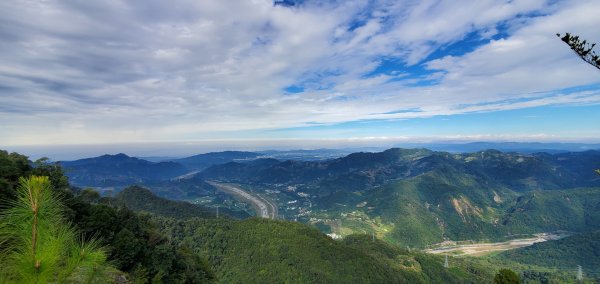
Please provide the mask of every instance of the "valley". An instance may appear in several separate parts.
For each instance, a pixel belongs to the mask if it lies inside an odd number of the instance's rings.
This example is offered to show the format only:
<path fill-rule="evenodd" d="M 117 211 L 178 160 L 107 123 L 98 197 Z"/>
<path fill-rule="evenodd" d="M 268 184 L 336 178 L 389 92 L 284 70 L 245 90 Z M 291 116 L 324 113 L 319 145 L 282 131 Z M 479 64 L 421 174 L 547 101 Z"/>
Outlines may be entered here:
<path fill-rule="evenodd" d="M 563 230 L 576 232 L 600 228 L 600 213 L 595 209 L 600 199 L 600 179 L 593 170 L 600 162 L 600 151 L 591 151 L 551 154 L 545 153 L 523 154 L 489 150 L 471 153 L 453 153 L 432 151 L 427 149 L 406 149 L 394 148 L 381 152 L 358 152 L 341 157 L 322 160 L 280 160 L 257 153 L 229 151 L 203 154 L 168 162 L 153 163 L 119 154 L 62 163 L 74 184 L 84 186 L 93 185 L 123 187 L 135 183 L 146 187 L 162 197 L 187 201 L 216 210 L 221 208 L 266 218 L 291 220 L 309 224 L 334 237 L 343 237 L 353 234 L 373 234 L 378 238 L 400 246 L 425 249 L 447 240 L 502 243 L 509 236 Z M 168 167 L 179 169 L 168 176 L 152 173 Z"/>
<path fill-rule="evenodd" d="M 596 231 L 600 229 L 600 180 L 594 170 L 600 163 L 600 153 L 596 151 L 553 154 L 542 153 L 530 154 L 506 153 L 493 150 L 457 154 L 420 149 L 394 149 L 374 153 L 353 153 L 344 157 L 322 160 L 278 160 L 241 152 L 212 153 L 185 160 L 188 166 L 175 162 L 151 162 L 118 154 L 61 163 L 74 186 L 72 192 L 99 212 L 81 212 L 102 218 L 129 218 L 127 213 L 109 213 L 117 208 L 127 208 L 140 214 L 180 245 L 201 252 L 219 279 L 285 280 L 280 273 L 307 280 L 322 279 L 365 279 L 362 272 L 371 273 L 366 279 L 377 279 L 382 271 L 390 279 L 396 277 L 412 283 L 438 283 L 487 282 L 496 267 L 509 267 L 532 279 L 543 277 L 565 280 L 572 278 L 572 267 L 581 264 L 589 276 L 599 272 L 580 257 L 570 261 L 553 252 L 571 252 L 575 256 L 585 255 L 594 262 L 588 251 L 597 251 Z M 345 263 L 351 270 L 329 266 L 323 260 L 346 261 L 343 255 L 361 259 L 361 264 Z M 90 229 L 103 225 L 87 218 L 80 225 Z M 131 233 L 124 230 L 114 242 L 127 243 Z M 452 257 L 451 271 L 443 269 L 445 255 Z M 573 231 L 573 236 L 552 233 L 536 234 L 537 232 Z M 286 263 L 301 264 L 306 269 L 290 270 Z M 548 254 L 554 262 L 531 257 Z M 571 267 L 568 274 L 552 267 Z M 111 228 L 104 228 L 109 236 L 116 236 Z M 539 264 L 544 267 L 531 267 L 521 263 Z M 50 163 L 47 169 L 61 169 Z M 101 191 L 96 195 L 89 185 Z M 132 266 L 121 266 L 129 273 Z M 274 266 L 277 274 L 268 274 Z M 329 254 L 332 247 L 338 255 Z M 518 256 L 520 261 L 514 261 L 512 255 Z M 307 274 L 307 269 L 319 272 Z"/>

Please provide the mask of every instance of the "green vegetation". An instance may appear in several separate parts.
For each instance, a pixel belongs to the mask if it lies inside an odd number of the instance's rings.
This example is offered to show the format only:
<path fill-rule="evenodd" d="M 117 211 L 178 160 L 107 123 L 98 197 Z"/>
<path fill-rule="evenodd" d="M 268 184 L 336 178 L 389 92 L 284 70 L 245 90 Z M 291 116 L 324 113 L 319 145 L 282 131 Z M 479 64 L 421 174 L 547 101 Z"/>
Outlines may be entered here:
<path fill-rule="evenodd" d="M 47 158 L 42 158 L 32 163 L 26 156 L 16 153 L 9 153 L 3 150 L 0 150 L 0 206 L 4 205 L 8 202 L 17 200 L 17 185 L 18 187 L 20 177 L 27 177 L 33 175 L 42 176 L 46 176 L 49 178 L 52 188 L 58 190 L 62 190 L 68 187 L 68 181 L 61 167 L 55 163 L 49 163 Z"/>
<path fill-rule="evenodd" d="M 600 188 L 579 188 L 564 190 L 540 191 L 531 191 L 519 195 L 503 187 L 499 186 L 484 190 L 486 184 L 473 176 L 450 171 L 433 171 L 414 178 L 410 178 L 395 182 L 364 195 L 363 199 L 374 206 L 370 209 L 352 208 L 350 213 L 343 213 L 341 232 L 367 232 L 373 230 L 385 240 L 404 246 L 422 247 L 447 240 L 503 241 L 514 236 L 562 230 L 581 232 L 600 229 Z"/>
<path fill-rule="evenodd" d="M 500 269 L 500 271 L 495 275 L 493 284 L 516 284 L 521 283 L 520 277 L 513 271 L 509 269 Z"/>
<path fill-rule="evenodd" d="M 513 261 L 525 264 L 534 265 L 552 268 L 570 268 L 574 270 L 580 264 L 586 272 L 600 275 L 600 231 L 595 231 L 571 236 L 563 239 L 538 243 L 528 247 L 504 252 L 496 256 L 496 258 Z"/>
<path fill-rule="evenodd" d="M 286 212 L 286 217 L 316 224 L 325 232 L 331 232 L 344 236 L 354 233 L 375 233 L 378 237 L 395 244 L 423 248 L 446 240 L 479 242 L 500 241 L 532 234 L 557 230 L 582 231 L 600 229 L 600 215 L 596 209 L 600 201 L 600 180 L 594 171 L 600 159 L 600 151 L 550 154 L 544 153 L 527 154 L 511 153 L 489 150 L 472 153 L 455 154 L 418 149 L 390 149 L 379 153 L 354 153 L 342 158 L 325 161 L 303 161 L 231 163 L 211 167 L 194 177 L 194 182 L 211 179 L 244 184 L 259 191 L 263 188 L 280 190 L 275 197 L 285 202 L 299 202 L 289 206 L 280 203 L 280 212 Z"/>
<path fill-rule="evenodd" d="M 146 212 L 166 217 L 170 217 L 180 219 L 184 219 L 196 217 L 207 218 L 215 218 L 216 208 L 209 208 L 182 201 L 176 201 L 158 197 L 148 189 L 138 186 L 130 186 L 121 191 L 116 197 L 117 202 L 132 210 L 142 212 Z M 245 218 L 250 217 L 244 212 L 231 210 L 225 207 L 220 209 L 220 216 L 224 217 Z"/>
<path fill-rule="evenodd" d="M 385 235 L 386 239 L 398 244 L 423 247 L 428 244 L 440 242 L 445 239 L 460 240 L 476 239 L 483 240 L 487 239 L 498 240 L 506 235 L 506 229 L 496 224 L 503 204 L 497 204 L 494 200 L 494 192 L 480 190 L 483 186 L 475 177 L 450 171 L 437 170 L 416 177 L 407 179 L 391 184 L 371 193 L 368 197 L 369 203 L 378 205 L 367 214 L 374 218 L 380 216 L 383 224 L 393 224 L 393 229 Z M 511 194 L 501 187 L 496 191 L 505 198 L 510 198 Z"/>
<path fill-rule="evenodd" d="M 521 233 L 563 230 L 581 232 L 596 230 L 600 229 L 600 212 L 598 209 L 600 205 L 600 188 L 575 188 L 577 189 L 546 191 L 533 191 L 523 195 L 516 199 L 513 205 L 507 210 L 507 214 L 503 217 L 502 221 L 514 234 Z"/>
<path fill-rule="evenodd" d="M 215 215 L 206 208 L 200 207 L 186 202 L 178 201 L 173 201 L 157 197 L 147 189 L 137 186 L 132 186 L 125 189 L 118 194 L 116 198 L 117 200 L 123 202 L 130 210 L 148 212 L 167 217 L 179 218 L 182 219 L 194 217 L 200 217 L 211 218 Z"/>
<path fill-rule="evenodd" d="M 213 274 L 207 266 L 205 260 L 192 252 L 188 247 L 178 245 L 170 241 L 168 237 L 155 225 L 151 215 L 145 214 L 138 214 L 125 207 L 118 207 L 119 202 L 111 198 L 102 198 L 89 204 L 81 195 L 65 194 L 64 202 L 70 210 L 69 219 L 87 236 L 98 236 L 101 240 L 102 244 L 107 246 L 107 250 L 110 260 L 114 262 L 117 268 L 129 274 L 130 278 L 136 282 L 143 283 L 147 281 L 168 283 L 201 282 L 213 279 Z"/>
<path fill-rule="evenodd" d="M 17 199 L 11 208 L 2 212 L 0 216 L 0 243 L 2 247 L 0 258 L 0 278 L 3 282 L 36 283 L 90 282 L 107 279 L 110 266 L 106 265 L 106 254 L 97 240 L 84 241 L 77 237 L 77 232 L 67 223 L 62 214 L 62 206 L 52 192 L 50 180 L 46 177 L 32 176 L 28 178 L 21 177 L 19 186 L 17 190 Z"/>
<path fill-rule="evenodd" d="M 79 190 L 75 188 L 69 188 L 59 166 L 43 160 L 38 163 L 30 163 L 24 155 L 0 151 L 0 192 L 3 201 L 2 218 L 2 251 L 0 255 L 2 262 L 2 271 L 6 281 L 21 278 L 9 263 L 19 260 L 30 262 L 30 257 L 20 258 L 26 251 L 22 249 L 22 243 L 27 241 L 18 237 L 26 234 L 14 228 L 28 229 L 31 237 L 31 219 L 15 223 L 14 218 L 25 218 L 13 212 L 27 212 L 27 206 L 19 205 L 18 183 L 19 177 L 40 173 L 50 175 L 49 182 L 44 182 L 40 197 L 50 205 L 40 212 L 48 221 L 39 224 L 40 234 L 56 237 L 37 240 L 47 242 L 39 246 L 53 250 L 37 250 L 46 253 L 39 258 L 42 269 L 51 268 L 49 258 L 53 258 L 60 264 L 51 269 L 64 268 L 54 277 L 71 277 L 84 274 L 82 272 L 91 270 L 82 265 L 89 263 L 88 258 L 93 256 L 97 261 L 102 260 L 99 253 L 89 254 L 78 254 L 87 258 L 65 262 L 76 250 L 67 248 L 79 247 L 89 251 L 95 247 L 104 247 L 104 254 L 109 262 L 122 271 L 128 273 L 128 278 L 135 283 L 159 282 L 172 283 L 199 283 L 212 281 L 214 276 L 206 261 L 188 248 L 171 242 L 156 226 L 151 216 L 137 214 L 127 208 L 119 207 L 116 200 L 109 198 L 101 198 L 90 190 Z M 77 230 L 81 232 L 83 243 L 68 236 Z M 59 225 L 71 223 L 73 227 Z M 76 272 L 72 274 L 64 274 L 71 270 Z M 50 271 L 42 277 L 50 277 Z M 29 266 L 30 270 L 34 271 L 34 266 Z M 96 241 L 88 242 L 96 237 Z"/>
<path fill-rule="evenodd" d="M 427 283 L 469 282 L 480 283 L 488 282 L 493 276 L 492 272 L 493 268 L 471 261 L 471 259 L 451 259 L 451 265 L 447 268 L 443 267 L 444 260 L 442 256 L 426 254 L 419 251 L 409 251 L 383 241 L 377 239 L 373 240 L 369 235 L 350 235 L 343 239 L 343 243 L 374 258 L 384 262 L 386 266 L 399 268 L 405 271 L 421 271 Z"/>
<path fill-rule="evenodd" d="M 442 266 L 444 261 L 441 257 L 409 252 L 380 241 L 372 242 L 369 236 L 350 236 L 343 242 L 332 240 L 315 229 L 299 223 L 252 218 L 244 221 L 225 219 L 191 219 L 184 221 L 169 219 L 162 219 L 162 230 L 169 233 L 175 241 L 191 247 L 207 256 L 220 282 L 229 283 L 243 281 L 247 283 L 449 283 L 482 282 L 490 281 L 492 275 L 484 273 L 475 274 L 464 267 L 456 267 L 446 271 Z"/>
<path fill-rule="evenodd" d="M 93 244 L 105 247 L 105 257 L 118 269 L 126 273 L 129 280 L 136 283 L 197 283 L 218 281 L 223 282 L 271 283 L 275 282 L 358 283 L 403 282 L 419 283 L 440 282 L 454 283 L 479 282 L 483 279 L 491 279 L 490 274 L 474 274 L 464 267 L 457 267 L 447 270 L 442 268 L 443 260 L 439 257 L 405 251 L 380 241 L 373 243 L 363 236 L 351 236 L 346 242 L 334 241 L 313 228 L 299 223 L 256 219 L 242 221 L 226 218 L 218 219 L 203 215 L 205 211 L 189 204 L 164 200 L 139 187 L 133 187 L 126 190 L 116 198 L 101 197 L 91 189 L 79 189 L 47 190 L 61 195 L 59 205 L 64 207 L 63 214 L 82 234 L 83 239 L 89 239 L 93 236 L 100 238 Z M 16 177 L 21 173 L 35 171 L 30 167 L 24 167 L 24 171 L 15 171 L 17 163 L 12 163 L 2 177 L 14 172 Z M 144 211 L 149 211 L 156 215 L 134 213 L 122 204 L 127 204 Z M 12 155 L 18 160 L 27 161 L 23 156 Z M 10 177 L 5 179 L 7 184 L 12 181 Z M 144 203 L 150 203 L 152 208 L 147 207 Z"/>
<path fill-rule="evenodd" d="M 584 155 L 524 156 L 488 151 L 473 154 L 453 155 L 422 150 L 391 150 L 381 153 L 361 153 L 330 161 L 314 162 L 296 162 L 258 161 L 252 172 L 246 172 L 245 165 L 234 163 L 212 168 L 203 174 L 214 173 L 225 181 L 233 168 L 238 178 L 267 179 L 274 169 L 276 182 L 290 176 L 305 184 L 250 183 L 250 188 L 279 189 L 269 194 L 288 194 L 283 200 L 300 200 L 292 206 L 311 204 L 311 214 L 306 219 L 322 229 L 344 235 L 344 240 L 333 240 L 312 227 L 300 223 L 260 219 L 237 220 L 230 218 L 216 218 L 208 208 L 183 202 L 163 199 L 147 189 L 138 186 L 128 187 L 115 197 L 102 197 L 94 190 L 69 187 L 60 167 L 43 159 L 32 164 L 25 156 L 0 150 L 0 195 L 5 213 L 13 210 L 18 199 L 19 177 L 37 174 L 48 176 L 49 192 L 60 197 L 59 205 L 64 221 L 80 232 L 83 240 L 97 239 L 92 244 L 103 248 L 105 259 L 134 283 L 200 283 L 204 282 L 295 283 L 490 283 L 499 267 L 508 267 L 521 274 L 524 283 L 573 279 L 573 274 L 551 271 L 553 262 L 539 262 L 538 258 L 561 259 L 571 249 L 596 266 L 595 256 L 582 251 L 598 253 L 597 233 L 583 234 L 573 241 L 568 238 L 557 242 L 558 249 L 542 249 L 551 242 L 534 245 L 535 251 L 515 250 L 523 255 L 476 258 L 450 258 L 449 268 L 443 267 L 445 257 L 403 248 L 407 245 L 414 248 L 446 240 L 501 240 L 515 235 L 562 229 L 584 232 L 600 229 L 600 188 L 579 188 L 558 190 L 564 185 L 597 183 L 597 173 L 587 170 L 592 176 L 571 174 L 581 167 L 588 167 L 597 161 L 597 151 Z M 158 184 L 160 195 L 197 196 L 214 195 L 214 188 L 202 180 L 202 175 L 188 179 Z M 571 263 L 556 262 L 558 266 L 570 266 L 582 259 L 576 259 Z M 6 268 L 2 272 L 10 279 L 17 277 Z M 1 252 L 3 264 L 10 254 Z M 169 190 L 176 184 L 181 187 L 178 192 Z M 296 191 L 286 191 L 288 185 L 295 187 Z M 567 183 L 559 179 L 560 175 L 567 176 Z M 551 255 L 552 250 L 559 250 L 561 254 Z M 552 170 L 558 160 L 562 166 Z"/>

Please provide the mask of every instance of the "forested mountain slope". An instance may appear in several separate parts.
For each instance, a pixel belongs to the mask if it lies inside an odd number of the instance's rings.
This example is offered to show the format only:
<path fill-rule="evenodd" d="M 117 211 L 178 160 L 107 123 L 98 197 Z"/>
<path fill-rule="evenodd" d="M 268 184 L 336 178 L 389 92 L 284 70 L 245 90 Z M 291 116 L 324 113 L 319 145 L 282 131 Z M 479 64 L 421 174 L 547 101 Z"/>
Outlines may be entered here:
<path fill-rule="evenodd" d="M 466 283 L 470 282 L 477 283 L 490 281 L 494 269 L 475 265 L 457 266 L 451 269 L 443 269 L 443 257 L 406 251 L 379 241 L 372 242 L 368 236 L 352 236 L 343 242 L 333 240 L 313 228 L 299 223 L 252 218 L 244 221 L 205 219 L 191 219 L 182 223 L 175 220 L 163 220 L 163 231 L 169 232 L 175 240 L 205 253 L 219 280 L 226 283 L 237 282 L 256 283 Z"/>
<path fill-rule="evenodd" d="M 525 264 L 535 265 L 547 267 L 565 268 L 569 268 L 573 269 L 580 265 L 589 273 L 593 273 L 595 277 L 600 277 L 600 231 L 595 231 L 586 233 L 574 235 L 563 239 L 534 244 L 528 247 L 504 252 L 495 257 Z"/>
<path fill-rule="evenodd" d="M 134 187 L 127 189 L 116 198 L 102 197 L 90 190 L 63 187 L 53 189 L 60 195 L 65 211 L 65 216 L 84 236 L 100 238 L 107 251 L 110 261 L 119 269 L 127 273 L 127 279 L 136 283 L 156 282 L 161 283 L 202 283 L 211 282 L 278 283 L 282 282 L 297 283 L 421 283 L 442 282 L 449 283 L 488 282 L 495 271 L 490 267 L 462 264 L 449 269 L 442 268 L 443 258 L 405 250 L 362 236 L 351 236 L 343 242 L 334 240 L 307 225 L 295 222 L 254 219 L 240 221 L 228 218 L 188 218 L 204 212 L 196 211 L 188 204 L 161 199 L 140 188 Z M 59 181 L 62 176 L 60 168 L 50 165 L 33 169 L 29 166 L 19 167 L 21 159 L 27 161 L 26 157 L 18 155 L 1 155 L 7 162 L 0 175 L 4 183 L 2 189 L 9 196 L 15 178 L 33 173 L 45 173 Z M 148 199 L 158 214 L 164 215 L 169 210 L 177 214 L 171 214 L 174 218 L 135 213 L 123 206 L 123 202 L 130 203 L 129 198 L 141 198 L 133 207 L 147 211 L 140 203 Z"/>
<path fill-rule="evenodd" d="M 234 162 L 210 167 L 193 177 L 198 182 L 211 179 L 265 188 L 290 186 L 310 200 L 310 212 L 304 220 L 324 224 L 320 227 L 330 227 L 333 232 L 344 235 L 354 232 L 376 232 L 380 237 L 393 243 L 415 246 L 422 246 L 449 240 L 502 240 L 516 235 L 557 230 L 584 231 L 600 228 L 600 217 L 597 212 L 600 207 L 600 177 L 593 170 L 600 167 L 600 151 L 554 154 L 540 153 L 530 154 L 508 153 L 490 150 L 473 153 L 454 154 L 423 149 L 391 149 L 380 153 L 354 153 L 342 158 L 325 161 L 274 161 L 239 163 Z"/>
<path fill-rule="evenodd" d="M 210 208 L 199 205 L 193 204 L 183 201 L 178 201 L 162 198 L 157 196 L 148 189 L 137 186 L 132 186 L 125 189 L 117 194 L 116 201 L 135 211 L 146 212 L 161 216 L 181 219 L 185 219 L 197 217 L 204 218 L 216 218 L 216 208 Z M 222 206 L 219 210 L 219 217 L 226 217 L 243 219 L 251 217 L 243 211 L 234 211 Z"/>
<path fill-rule="evenodd" d="M 497 241 L 520 235 L 561 230 L 580 232 L 600 229 L 600 188 L 579 188 L 564 190 L 540 191 L 531 191 L 518 195 L 504 187 L 488 188 L 472 176 L 452 174 L 451 180 L 441 172 L 431 172 L 417 177 L 397 182 L 365 194 L 362 198 L 373 206 L 365 210 L 361 208 L 353 209 L 362 211 L 373 220 L 380 218 L 379 223 L 370 221 L 376 230 L 388 230 L 382 235 L 392 242 L 419 246 L 426 244 L 437 243 L 447 239 L 460 240 Z"/>
<path fill-rule="evenodd" d="M 197 177 L 207 179 L 216 179 L 247 183 L 285 183 L 289 184 L 300 183 L 317 185 L 321 188 L 335 185 L 351 190 L 367 190 L 374 186 L 386 183 L 391 180 L 411 177 L 437 169 L 454 171 L 463 174 L 467 174 L 508 187 L 514 191 L 523 191 L 535 189 L 554 189 L 590 186 L 600 186 L 600 177 L 594 174 L 593 169 L 600 166 L 600 152 L 596 151 L 556 154 L 537 153 L 529 155 L 514 153 L 507 153 L 491 150 L 473 153 L 457 154 L 430 151 L 425 149 L 400 149 L 396 148 L 377 153 L 355 153 L 341 158 L 324 161 L 289 161 L 262 164 L 233 162 L 213 166 L 199 173 Z M 333 188 L 329 192 L 321 190 L 320 195 L 332 194 Z"/>

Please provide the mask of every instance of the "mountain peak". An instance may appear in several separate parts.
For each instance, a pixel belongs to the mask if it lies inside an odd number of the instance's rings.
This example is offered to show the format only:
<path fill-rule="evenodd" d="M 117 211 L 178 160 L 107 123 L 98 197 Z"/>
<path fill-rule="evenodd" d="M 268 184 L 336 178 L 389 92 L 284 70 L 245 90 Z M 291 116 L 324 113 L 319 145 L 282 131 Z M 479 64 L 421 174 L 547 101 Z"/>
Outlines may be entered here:
<path fill-rule="evenodd" d="M 109 154 L 105 154 L 101 156 L 94 158 L 86 158 L 89 159 L 97 159 L 95 158 L 104 159 L 117 159 L 121 160 L 131 158 L 131 157 L 123 153 L 119 153 L 117 154 L 113 154 L 115 155 Z M 80 159 L 83 160 L 87 160 L 85 159 Z"/>

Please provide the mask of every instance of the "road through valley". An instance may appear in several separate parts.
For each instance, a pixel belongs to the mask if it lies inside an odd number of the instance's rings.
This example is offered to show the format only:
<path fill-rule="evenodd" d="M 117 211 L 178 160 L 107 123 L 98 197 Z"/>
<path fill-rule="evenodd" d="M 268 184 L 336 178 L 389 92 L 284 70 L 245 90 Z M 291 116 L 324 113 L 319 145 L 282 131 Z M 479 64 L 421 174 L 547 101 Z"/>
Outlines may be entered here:
<path fill-rule="evenodd" d="M 255 208 L 257 212 L 257 216 L 265 218 L 275 219 L 277 216 L 277 205 L 255 193 L 247 191 L 236 185 L 219 183 L 212 181 L 207 182 L 214 186 L 219 190 L 232 195 L 243 201 L 251 204 Z"/>

